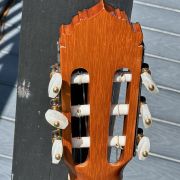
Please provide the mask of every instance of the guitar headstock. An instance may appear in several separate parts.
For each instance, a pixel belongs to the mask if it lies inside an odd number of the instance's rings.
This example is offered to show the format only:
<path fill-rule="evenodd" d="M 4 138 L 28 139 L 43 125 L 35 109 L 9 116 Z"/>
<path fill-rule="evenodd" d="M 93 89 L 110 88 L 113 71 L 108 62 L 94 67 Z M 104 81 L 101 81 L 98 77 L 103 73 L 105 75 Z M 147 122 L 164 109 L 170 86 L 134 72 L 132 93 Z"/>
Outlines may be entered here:
<path fill-rule="evenodd" d="M 141 97 L 141 103 L 139 103 L 140 99 L 140 91 L 141 79 L 149 91 L 158 91 L 156 86 L 150 77 L 149 67 L 143 64 L 143 37 L 139 23 L 131 24 L 124 12 L 106 5 L 102 0 L 101 2 L 89 9 L 78 13 L 72 20 L 71 24 L 61 26 L 59 43 L 60 45 L 60 67 L 57 66 L 53 67 L 52 76 L 49 87 L 49 95 L 53 100 L 52 106 L 53 110 L 49 110 L 46 114 L 46 118 L 50 124 L 59 129 L 63 129 L 62 136 L 62 140 L 59 130 L 54 133 L 54 140 L 52 158 L 54 163 L 59 162 L 64 151 L 64 160 L 68 166 L 71 179 L 80 179 L 84 180 L 93 179 L 119 179 L 119 174 L 122 179 L 123 167 L 132 159 L 137 143 L 139 143 L 138 150 L 139 159 L 144 159 L 148 154 L 150 148 L 149 139 L 144 137 L 141 129 L 137 130 L 137 119 L 139 115 L 139 109 L 140 109 L 145 127 L 151 127 L 152 119 L 144 97 Z M 120 116 L 124 117 L 123 132 L 121 136 L 110 136 L 109 129 L 112 117 Z M 122 103 L 112 104 L 113 84 L 120 84 L 126 83 L 125 101 Z M 121 149 L 121 154 L 117 162 L 113 163 L 109 162 L 108 157 L 108 147 L 115 147 Z M 61 90 L 61 98 L 62 108 L 58 105 L 60 88 Z M 63 151 L 61 147 L 63 143 Z M 58 112 L 61 109 L 62 113 Z"/>

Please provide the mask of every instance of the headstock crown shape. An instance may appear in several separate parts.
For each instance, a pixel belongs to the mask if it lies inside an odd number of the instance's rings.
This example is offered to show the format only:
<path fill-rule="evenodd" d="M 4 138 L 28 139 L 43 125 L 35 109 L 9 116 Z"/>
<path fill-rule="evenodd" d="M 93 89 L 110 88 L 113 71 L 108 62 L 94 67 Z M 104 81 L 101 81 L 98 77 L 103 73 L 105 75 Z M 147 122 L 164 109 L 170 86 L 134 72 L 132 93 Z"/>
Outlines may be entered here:
<path fill-rule="evenodd" d="M 117 180 L 121 178 L 123 169 L 128 162 L 133 157 L 134 149 L 134 145 L 136 133 L 136 121 L 138 114 L 139 88 L 140 84 L 141 68 L 143 52 L 142 37 L 141 29 L 139 24 L 131 24 L 124 12 L 106 5 L 102 0 L 100 3 L 89 9 L 78 13 L 78 15 L 73 18 L 71 24 L 61 26 L 59 44 L 60 42 L 60 69 L 62 76 L 62 87 L 61 91 L 62 107 L 62 113 L 68 118 L 69 124 L 63 131 L 62 139 L 64 148 L 64 159 L 70 170 L 70 179 L 87 180 Z M 86 79 L 88 82 L 88 94 L 87 101 L 88 107 L 80 106 L 87 110 L 86 115 L 88 118 L 88 125 L 89 149 L 87 158 L 85 162 L 77 164 L 73 161 L 72 155 L 73 141 L 71 124 L 73 123 L 72 114 L 72 106 L 71 101 L 72 97 L 71 85 L 73 72 L 79 69 L 82 69 L 86 71 L 89 79 L 87 80 L 85 76 L 80 78 L 80 83 Z M 118 70 L 123 68 L 127 68 L 131 74 L 126 93 L 126 106 L 123 106 L 122 114 L 124 113 L 124 119 L 123 134 L 124 138 L 117 141 L 124 146 L 120 159 L 115 163 L 109 163 L 107 159 L 108 153 L 107 147 L 115 141 L 115 139 L 109 137 L 109 131 L 110 117 L 113 113 L 117 114 L 116 109 L 112 110 L 111 100 L 112 96 L 112 87 L 115 74 Z M 80 116 L 84 113 L 79 111 L 76 116 Z M 126 75 L 124 80 L 129 78 Z M 120 109 L 116 106 L 118 110 Z"/>

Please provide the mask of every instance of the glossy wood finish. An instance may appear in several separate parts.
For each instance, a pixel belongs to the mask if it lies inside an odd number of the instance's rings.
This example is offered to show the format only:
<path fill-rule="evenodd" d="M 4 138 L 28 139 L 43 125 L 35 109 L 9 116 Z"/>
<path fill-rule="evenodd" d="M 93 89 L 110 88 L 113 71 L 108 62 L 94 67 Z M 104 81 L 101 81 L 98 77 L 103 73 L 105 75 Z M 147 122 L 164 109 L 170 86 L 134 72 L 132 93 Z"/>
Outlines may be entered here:
<path fill-rule="evenodd" d="M 124 167 L 133 156 L 133 152 L 136 124 L 136 120 L 138 105 L 139 87 L 143 48 L 142 43 L 142 33 L 139 24 L 130 25 L 124 12 L 106 5 L 102 1 L 88 10 L 83 11 L 73 18 L 71 25 L 62 26 L 60 33 L 60 58 L 61 70 L 63 79 L 62 92 L 62 110 L 71 123 L 71 117 L 70 108 L 71 104 L 70 99 L 70 81 L 72 72 L 76 69 L 83 68 L 87 70 L 90 76 L 89 93 L 90 115 L 89 119 L 90 123 L 90 145 L 89 154 L 86 162 L 81 164 L 75 165 L 72 159 L 71 130 L 71 124 L 63 133 L 64 155 L 66 163 L 70 169 L 71 179 L 86 180 L 102 179 L 109 180 L 109 179 L 116 180 L 122 178 L 122 170 Z M 132 80 L 127 89 L 126 103 L 130 105 L 129 114 L 125 119 L 123 134 L 127 136 L 126 145 L 118 162 L 114 164 L 109 164 L 107 161 L 107 150 L 110 110 L 111 104 L 112 88 L 114 73 L 120 68 L 128 68 L 132 74 Z"/>

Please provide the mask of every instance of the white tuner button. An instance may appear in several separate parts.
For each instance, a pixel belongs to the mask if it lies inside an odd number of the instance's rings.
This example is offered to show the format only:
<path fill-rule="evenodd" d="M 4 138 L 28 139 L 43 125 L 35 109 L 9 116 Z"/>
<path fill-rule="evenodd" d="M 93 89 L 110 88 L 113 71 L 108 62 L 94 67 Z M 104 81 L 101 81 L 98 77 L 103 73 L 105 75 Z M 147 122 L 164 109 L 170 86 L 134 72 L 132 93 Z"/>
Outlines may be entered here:
<path fill-rule="evenodd" d="M 49 123 L 53 126 L 60 129 L 64 129 L 66 128 L 68 124 L 68 120 L 67 117 L 60 112 L 55 110 L 50 109 L 45 113 L 45 117 L 48 123 Z"/>
<path fill-rule="evenodd" d="M 149 92 L 154 93 L 158 93 L 159 91 L 156 84 L 155 83 L 152 78 L 151 73 L 149 69 L 149 65 L 145 63 L 143 63 L 142 68 L 141 78 L 142 80 L 142 84 L 144 84 L 144 85 Z"/>
<path fill-rule="evenodd" d="M 63 153 L 63 149 L 62 140 L 54 140 L 52 147 L 52 163 L 54 164 L 58 164 L 60 161 L 62 157 Z"/>
<path fill-rule="evenodd" d="M 54 73 L 49 83 L 48 90 L 48 94 L 50 98 L 55 98 L 59 93 L 61 89 L 62 83 L 62 78 L 61 74 L 56 72 L 57 73 Z"/>
<path fill-rule="evenodd" d="M 150 141 L 148 137 L 143 136 L 140 140 L 138 145 L 137 148 L 137 152 L 139 160 L 144 160 L 148 157 L 150 150 Z"/>
<path fill-rule="evenodd" d="M 142 96 L 141 96 L 140 111 L 142 118 L 144 127 L 147 128 L 151 127 L 152 123 L 152 118 L 151 114 L 149 110 L 149 108 L 146 102 L 146 98 Z"/>

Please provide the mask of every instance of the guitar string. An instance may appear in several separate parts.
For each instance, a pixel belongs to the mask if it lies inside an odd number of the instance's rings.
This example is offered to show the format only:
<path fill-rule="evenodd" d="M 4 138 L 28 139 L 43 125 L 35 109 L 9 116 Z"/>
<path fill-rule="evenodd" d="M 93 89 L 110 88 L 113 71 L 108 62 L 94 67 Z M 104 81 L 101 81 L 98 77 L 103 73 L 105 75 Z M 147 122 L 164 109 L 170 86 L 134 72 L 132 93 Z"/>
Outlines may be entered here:
<path fill-rule="evenodd" d="M 82 134 L 82 125 L 81 127 L 82 123 L 82 119 L 83 118 L 79 117 L 79 134 L 81 138 Z M 85 89 L 84 84 L 82 84 L 82 88 L 83 98 L 83 104 L 85 104 Z M 80 163 L 82 163 L 82 149 L 80 149 Z M 86 121 L 86 118 L 83 119 Z M 82 73 L 81 71 L 80 73 Z"/>

